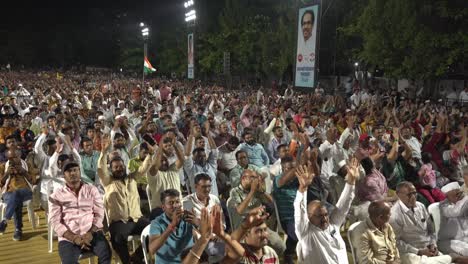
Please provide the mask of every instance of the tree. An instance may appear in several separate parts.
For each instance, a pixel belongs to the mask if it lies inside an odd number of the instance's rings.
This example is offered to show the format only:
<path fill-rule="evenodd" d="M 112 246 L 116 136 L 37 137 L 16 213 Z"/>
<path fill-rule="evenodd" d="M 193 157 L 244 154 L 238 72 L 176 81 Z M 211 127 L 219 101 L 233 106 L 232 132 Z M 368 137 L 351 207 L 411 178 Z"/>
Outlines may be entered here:
<path fill-rule="evenodd" d="M 356 2 L 356 8 L 352 11 L 358 14 L 351 18 L 349 25 L 342 28 L 348 37 L 358 37 L 362 42 L 359 50 L 355 50 L 354 54 L 363 62 L 369 65 L 379 65 L 388 77 L 401 77 L 417 79 L 428 79 L 440 77 L 447 73 L 450 67 L 466 60 L 468 53 L 468 9 L 464 0 L 414 0 L 410 1 L 402 0 L 383 1 L 373 0 L 361 0 Z"/>

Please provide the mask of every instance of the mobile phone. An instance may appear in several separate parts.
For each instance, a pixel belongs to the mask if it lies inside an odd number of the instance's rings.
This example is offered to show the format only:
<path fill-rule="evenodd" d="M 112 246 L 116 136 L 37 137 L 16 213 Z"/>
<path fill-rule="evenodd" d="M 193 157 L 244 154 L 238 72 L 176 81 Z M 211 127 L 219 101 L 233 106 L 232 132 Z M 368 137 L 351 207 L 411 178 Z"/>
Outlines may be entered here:
<path fill-rule="evenodd" d="M 187 201 L 183 201 L 183 210 L 186 211 L 192 211 L 193 207 L 193 203 L 189 200 L 185 200 Z"/>

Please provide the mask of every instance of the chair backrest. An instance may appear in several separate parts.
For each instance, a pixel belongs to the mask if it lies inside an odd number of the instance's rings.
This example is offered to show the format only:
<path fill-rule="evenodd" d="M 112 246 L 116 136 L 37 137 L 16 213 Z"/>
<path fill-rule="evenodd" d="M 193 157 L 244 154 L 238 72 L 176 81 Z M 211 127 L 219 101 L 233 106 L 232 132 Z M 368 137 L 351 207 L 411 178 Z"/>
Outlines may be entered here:
<path fill-rule="evenodd" d="M 441 218 L 440 209 L 440 204 L 439 202 L 435 202 L 437 203 L 430 204 L 428 208 L 428 211 L 429 213 L 432 217 L 434 223 L 435 229 L 435 233 L 438 238 L 438 233 L 440 229 Z"/>
<path fill-rule="evenodd" d="M 140 236 L 141 240 L 141 243 L 144 255 L 145 262 L 146 264 L 150 264 L 151 262 L 151 257 L 149 253 L 149 247 L 148 249 L 147 239 L 149 238 L 150 224 L 143 229 L 143 230 Z"/>
<path fill-rule="evenodd" d="M 275 200 L 273 200 L 274 209 L 275 211 L 275 216 L 277 221 L 276 230 L 274 231 L 279 232 L 281 232 L 285 234 L 286 236 L 286 232 L 283 229 L 281 225 L 281 224 L 278 208 Z"/>
<path fill-rule="evenodd" d="M 364 222 L 363 221 L 360 221 L 353 223 L 349 228 L 347 233 L 353 259 L 354 263 L 358 264 L 357 254 L 357 250 L 356 246 L 358 245 L 359 241 L 360 234 L 362 233 L 363 229 L 358 227 L 361 225 L 362 226 Z"/>
<path fill-rule="evenodd" d="M 152 196 L 150 186 L 151 185 L 147 184 L 146 189 L 146 193 L 148 198 L 148 202 L 150 211 L 150 213 L 153 208 L 151 203 L 152 201 Z"/>
<path fill-rule="evenodd" d="M 226 202 L 226 205 L 229 218 L 230 224 L 230 226 L 233 232 L 235 229 L 235 228 L 233 224 L 233 215 L 231 210 L 233 210 L 232 205 L 231 206 L 232 201 L 231 197 L 229 197 Z"/>

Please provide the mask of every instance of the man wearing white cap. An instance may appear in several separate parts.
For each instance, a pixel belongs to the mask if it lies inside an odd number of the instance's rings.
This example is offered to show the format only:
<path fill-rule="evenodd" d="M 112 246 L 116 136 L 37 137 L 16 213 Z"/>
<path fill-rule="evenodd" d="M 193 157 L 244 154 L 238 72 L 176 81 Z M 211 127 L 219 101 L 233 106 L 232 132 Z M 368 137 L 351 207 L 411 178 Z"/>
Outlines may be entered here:
<path fill-rule="evenodd" d="M 468 256 L 468 196 L 465 195 L 457 182 L 453 182 L 444 186 L 441 190 L 446 195 L 446 199 L 440 203 L 441 219 L 441 227 L 439 233 L 439 245 L 440 249 L 447 253 L 455 253 L 462 256 Z"/>

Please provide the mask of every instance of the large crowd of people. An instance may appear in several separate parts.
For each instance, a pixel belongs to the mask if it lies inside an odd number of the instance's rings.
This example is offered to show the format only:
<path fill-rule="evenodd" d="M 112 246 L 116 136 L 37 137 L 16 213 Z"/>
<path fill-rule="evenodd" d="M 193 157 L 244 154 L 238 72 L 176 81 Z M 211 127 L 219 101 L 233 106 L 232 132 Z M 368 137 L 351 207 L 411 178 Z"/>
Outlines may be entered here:
<path fill-rule="evenodd" d="M 0 184 L 2 188 L 3 218 L 0 223 L 0 234 L 11 228 L 16 242 L 22 239 L 22 203 L 29 200 L 46 212 L 47 218 L 58 238 L 58 250 L 62 263 L 77 263 L 81 254 L 91 252 L 103 263 L 110 263 L 113 255 L 123 263 L 144 263 L 143 251 L 148 252 L 156 263 L 337 263 L 468 263 L 468 173 L 467 156 L 468 111 L 465 100 L 468 84 L 459 98 L 448 105 L 441 101 L 411 98 L 394 89 L 381 90 L 357 81 L 348 95 L 328 94 L 320 87 L 309 93 L 301 92 L 289 86 L 283 91 L 268 88 L 231 90 L 219 85 L 185 81 L 151 79 L 141 86 L 141 81 L 129 78 L 71 72 L 57 74 L 53 72 L 8 71 L 0 73 L 0 84 L 3 94 L 0 107 Z M 355 244 L 354 260 L 348 260 L 349 244 L 342 236 L 350 224 L 359 221 L 359 243 Z M 149 237 L 146 248 L 128 249 L 128 236 L 139 236 L 149 226 Z M 441 219 L 437 229 L 427 207 L 437 202 Z"/>

